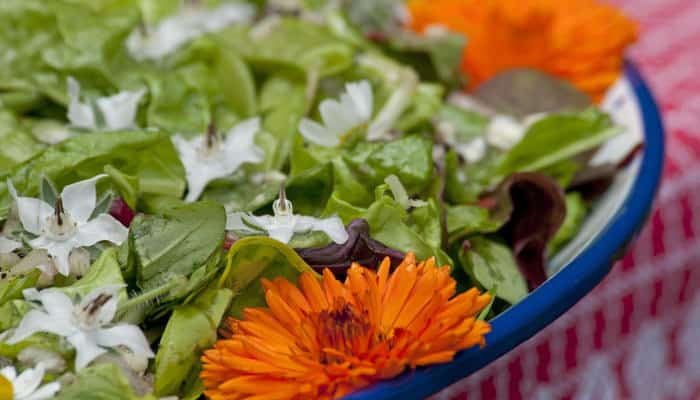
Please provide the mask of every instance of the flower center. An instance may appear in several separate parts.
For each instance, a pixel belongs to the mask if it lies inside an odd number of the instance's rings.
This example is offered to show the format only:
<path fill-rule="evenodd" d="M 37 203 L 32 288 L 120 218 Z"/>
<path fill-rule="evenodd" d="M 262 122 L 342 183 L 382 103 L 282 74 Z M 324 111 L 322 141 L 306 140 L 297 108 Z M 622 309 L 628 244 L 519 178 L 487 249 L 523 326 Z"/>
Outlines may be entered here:
<path fill-rule="evenodd" d="M 100 294 L 91 302 L 80 308 L 76 308 L 75 311 L 76 318 L 83 329 L 91 329 L 99 327 L 100 323 L 97 319 L 98 312 L 108 301 L 112 299 L 112 295 L 108 294 Z"/>
<path fill-rule="evenodd" d="M 14 395 L 13 385 L 11 381 L 4 376 L 5 375 L 0 374 L 0 399 L 12 399 Z"/>
<path fill-rule="evenodd" d="M 293 207 L 292 202 L 287 199 L 286 196 L 285 184 L 283 182 L 280 187 L 279 195 L 278 199 L 273 202 L 273 210 L 275 217 L 293 216 Z"/>
<path fill-rule="evenodd" d="M 47 218 L 46 224 L 44 229 L 44 233 L 53 240 L 64 241 L 74 236 L 77 230 L 77 224 L 74 220 L 64 209 L 61 197 L 59 196 L 56 201 L 53 214 Z"/>
<path fill-rule="evenodd" d="M 198 149 L 200 157 L 204 159 L 212 158 L 222 153 L 221 148 L 221 142 L 216 132 L 216 127 L 212 121 L 208 126 L 207 132 L 205 134 L 205 144 Z"/>

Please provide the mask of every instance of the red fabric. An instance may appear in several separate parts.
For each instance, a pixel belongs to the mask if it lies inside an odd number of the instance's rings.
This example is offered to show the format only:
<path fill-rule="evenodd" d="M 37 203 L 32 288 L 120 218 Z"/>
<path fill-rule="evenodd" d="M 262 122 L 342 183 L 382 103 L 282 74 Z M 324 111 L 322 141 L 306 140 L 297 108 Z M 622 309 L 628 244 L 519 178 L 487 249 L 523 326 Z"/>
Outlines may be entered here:
<path fill-rule="evenodd" d="M 667 152 L 664 179 L 653 216 L 627 256 L 593 292 L 545 330 L 484 369 L 436 395 L 434 399 L 522 399 L 545 400 L 553 399 L 594 400 L 643 399 L 700 399 L 700 268 L 700 161 L 700 16 L 700 0 L 615 0 L 617 4 L 642 25 L 641 40 L 630 50 L 630 58 L 640 66 L 662 109 L 667 133 Z"/>

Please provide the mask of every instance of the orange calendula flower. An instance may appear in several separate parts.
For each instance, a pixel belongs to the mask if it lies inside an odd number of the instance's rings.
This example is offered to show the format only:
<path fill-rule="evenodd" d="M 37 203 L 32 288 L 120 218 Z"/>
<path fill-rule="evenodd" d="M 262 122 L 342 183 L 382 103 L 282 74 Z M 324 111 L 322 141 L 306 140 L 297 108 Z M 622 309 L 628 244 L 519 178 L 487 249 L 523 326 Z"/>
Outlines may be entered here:
<path fill-rule="evenodd" d="M 490 301 L 490 296 L 473 289 L 454 297 L 456 284 L 450 275 L 449 267 L 437 267 L 433 258 L 417 264 L 413 255 L 409 254 L 391 275 L 389 259 L 385 260 L 376 272 L 356 264 L 351 267 L 344 283 L 338 281 L 327 268 L 320 282 L 311 272 L 300 275 L 298 287 L 279 277 L 273 282 L 262 280 L 269 309 L 253 308 L 244 310 L 244 320 L 228 320 L 229 337 L 218 341 L 213 348 L 204 353 L 201 377 L 206 388 L 205 394 L 213 400 L 256 399 L 328 399 L 337 398 L 381 380 L 395 377 L 407 368 L 451 361 L 457 351 L 485 343 L 483 336 L 491 330 L 489 324 L 475 317 Z"/>
<path fill-rule="evenodd" d="M 595 0 L 412 0 L 407 4 L 411 15 L 411 27 L 420 33 L 432 26 L 441 26 L 466 35 L 468 42 L 463 59 L 462 69 L 469 75 L 472 88 L 502 71 L 517 67 L 529 67 L 539 69 L 569 81 L 598 101 L 610 85 L 615 82 L 621 71 L 624 49 L 635 41 L 637 36 L 637 26 L 617 10 Z"/>

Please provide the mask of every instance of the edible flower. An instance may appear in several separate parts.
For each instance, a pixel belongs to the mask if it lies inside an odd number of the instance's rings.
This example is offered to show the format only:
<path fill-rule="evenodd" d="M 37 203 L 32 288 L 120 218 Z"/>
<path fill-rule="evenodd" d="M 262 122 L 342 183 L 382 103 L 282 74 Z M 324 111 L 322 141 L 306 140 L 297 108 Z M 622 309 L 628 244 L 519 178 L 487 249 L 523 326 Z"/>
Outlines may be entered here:
<path fill-rule="evenodd" d="M 281 186 L 279 198 L 273 202 L 273 215 L 256 216 L 248 213 L 238 212 L 227 213 L 227 219 L 226 230 L 250 234 L 267 233 L 271 238 L 286 244 L 290 241 L 295 233 L 303 233 L 311 231 L 324 232 L 334 243 L 343 244 L 348 240 L 348 234 L 340 218 L 335 216 L 329 218 L 321 219 L 308 216 L 294 215 L 293 210 L 293 203 L 286 198 L 284 186 Z"/>
<path fill-rule="evenodd" d="M 24 290 L 23 294 L 26 300 L 41 303 L 40 307 L 33 309 L 26 314 L 6 343 L 15 344 L 38 332 L 50 333 L 66 338 L 76 351 L 75 369 L 79 371 L 100 355 L 107 353 L 108 349 L 113 349 L 124 346 L 134 354 L 151 359 L 154 355 L 144 334 L 136 325 L 126 324 L 111 324 L 117 310 L 119 292 L 124 285 L 108 285 L 93 290 L 76 303 L 67 295 L 60 290 L 51 288 L 39 291 L 33 288 Z"/>
<path fill-rule="evenodd" d="M 3 254 L 10 253 L 17 249 L 21 248 L 21 243 L 18 242 L 14 240 L 7 238 L 4 236 L 0 235 L 0 254 Z"/>
<path fill-rule="evenodd" d="M 40 362 L 35 368 L 28 368 L 18 375 L 14 366 L 8 366 L 0 369 L 0 399 L 7 400 L 40 400 L 51 399 L 59 391 L 61 386 L 59 382 L 52 382 L 45 385 L 41 386 L 45 373 L 45 366 Z"/>
<path fill-rule="evenodd" d="M 37 249 L 45 249 L 53 259 L 59 273 L 65 276 L 69 275 L 70 269 L 69 257 L 72 250 L 78 248 L 91 246 L 99 242 L 107 241 L 119 246 L 127 238 L 128 230 L 109 214 L 102 214 L 92 217 L 96 204 L 96 181 L 107 175 L 101 174 L 89 179 L 77 182 L 64 187 L 53 207 L 40 199 L 19 196 L 11 181 L 7 181 L 8 190 L 17 204 L 21 224 L 26 231 L 37 236 L 27 242 L 31 247 Z"/>
<path fill-rule="evenodd" d="M 307 141 L 325 147 L 334 147 L 339 145 L 343 136 L 363 124 L 369 122 L 373 112 L 373 95 L 372 88 L 369 82 L 365 80 L 359 82 L 347 83 L 345 87 L 345 93 L 341 94 L 339 101 L 334 99 L 326 99 L 318 106 L 324 125 L 307 118 L 302 119 L 299 124 L 299 131 Z"/>
<path fill-rule="evenodd" d="M 255 9 L 251 4 L 241 3 L 225 4 L 213 9 L 209 9 L 201 6 L 188 4 L 178 13 L 163 20 L 155 27 L 142 26 L 134 30 L 127 39 L 126 45 L 131 56 L 138 60 L 158 60 L 175 51 L 183 45 L 196 38 L 210 32 L 215 32 L 235 23 L 250 23 L 255 15 Z"/>
<path fill-rule="evenodd" d="M 541 70 L 571 82 L 580 90 L 587 93 L 595 100 L 600 100 L 608 87 L 614 83 L 620 74 L 624 59 L 624 50 L 637 38 L 637 26 L 613 7 L 594 0 L 410 0 L 407 5 L 411 16 L 410 28 L 425 33 L 438 26 L 466 35 L 469 41 L 463 53 L 462 68 L 469 78 L 472 89 L 500 72 L 517 67 L 529 67 Z"/>
<path fill-rule="evenodd" d="M 264 158 L 264 152 L 255 145 L 254 139 L 256 134 L 260 129 L 260 118 L 251 118 L 240 123 L 233 127 L 222 141 L 217 136 L 214 126 L 210 125 L 207 133 L 192 139 L 188 141 L 178 134 L 173 137 L 172 141 L 178 152 L 182 163 L 185 167 L 188 186 L 188 191 L 185 201 L 190 202 L 196 201 L 200 197 L 206 186 L 212 180 L 225 177 L 235 172 L 245 163 L 260 163 Z"/>
<path fill-rule="evenodd" d="M 356 264 L 351 266 L 343 284 L 326 268 L 320 281 L 310 271 L 300 275 L 298 287 L 283 278 L 262 281 L 268 308 L 250 308 L 243 310 L 244 320 L 230 319 L 226 322 L 231 336 L 218 341 L 213 348 L 204 352 L 201 377 L 206 388 L 205 393 L 211 400 L 264 398 L 287 399 L 327 399 L 338 398 L 378 381 L 393 378 L 409 368 L 451 361 L 457 351 L 485 344 L 484 335 L 490 331 L 490 324 L 477 318 L 478 313 L 490 302 L 490 294 L 481 294 L 474 288 L 456 296 L 456 282 L 450 275 L 450 266 L 436 267 L 434 258 L 418 263 L 410 252 L 392 274 L 388 257 L 383 261 L 376 272 Z"/>
<path fill-rule="evenodd" d="M 104 123 L 104 128 L 110 130 L 120 130 L 132 128 L 136 125 L 135 120 L 139 102 L 145 93 L 144 89 L 136 91 L 123 91 L 108 97 L 101 97 L 95 100 L 96 107 L 100 114 Z M 95 131 L 100 128 L 98 125 L 98 117 L 92 104 L 80 101 L 80 84 L 73 78 L 68 76 L 67 81 L 69 100 L 68 112 L 67 117 L 71 124 L 76 127 Z"/>

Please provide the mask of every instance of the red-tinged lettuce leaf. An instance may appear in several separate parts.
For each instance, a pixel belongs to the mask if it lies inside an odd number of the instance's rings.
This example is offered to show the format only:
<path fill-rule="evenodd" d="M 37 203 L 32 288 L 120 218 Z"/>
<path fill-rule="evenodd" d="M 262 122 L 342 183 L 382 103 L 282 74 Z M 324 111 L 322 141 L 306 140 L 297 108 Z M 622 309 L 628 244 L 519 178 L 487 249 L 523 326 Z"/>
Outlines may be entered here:
<path fill-rule="evenodd" d="M 389 257 L 392 263 L 392 267 L 396 266 L 403 260 L 404 254 L 385 245 L 371 238 L 369 232 L 369 225 L 365 219 L 355 219 L 347 226 L 348 240 L 343 244 L 331 244 L 325 247 L 301 249 L 295 249 L 301 258 L 315 270 L 319 272 L 328 267 L 338 278 L 344 278 L 347 270 L 354 261 L 368 268 L 376 268 L 384 258 Z"/>
<path fill-rule="evenodd" d="M 563 223 L 566 215 L 565 193 L 556 181 L 540 173 L 525 172 L 513 174 L 503 181 L 491 196 L 490 207 L 494 219 L 504 221 L 504 226 L 499 230 L 512 249 L 517 263 L 532 290 L 546 281 L 546 260 L 548 245 Z"/>
<path fill-rule="evenodd" d="M 481 103 L 497 112 L 522 118 L 532 114 L 583 110 L 592 105 L 591 99 L 586 95 L 567 82 L 536 70 L 521 68 L 506 71 L 497 75 L 484 83 L 477 88 L 474 95 Z"/>

